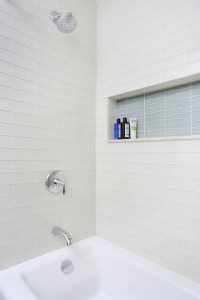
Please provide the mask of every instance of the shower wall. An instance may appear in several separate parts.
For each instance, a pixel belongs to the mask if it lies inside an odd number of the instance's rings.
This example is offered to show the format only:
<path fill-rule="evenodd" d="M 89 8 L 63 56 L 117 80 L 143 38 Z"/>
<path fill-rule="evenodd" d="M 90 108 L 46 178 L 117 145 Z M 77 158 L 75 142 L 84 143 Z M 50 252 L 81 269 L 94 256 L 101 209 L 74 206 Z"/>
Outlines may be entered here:
<path fill-rule="evenodd" d="M 51 228 L 56 224 L 61 226 L 71 233 L 75 241 L 82 239 L 94 234 L 95 224 L 94 212 L 95 148 L 94 143 L 95 127 L 94 121 L 96 62 L 96 2 L 92 0 L 0 0 L 0 171 L 0 268 L 4 268 L 57 248 L 65 244 L 63 240 L 51 235 Z M 56 9 L 62 12 L 71 11 L 75 13 L 79 22 L 78 29 L 69 35 L 60 33 L 50 19 L 50 12 Z M 63 170 L 67 181 L 67 188 L 66 195 L 59 194 L 55 195 L 47 192 L 45 185 L 46 177 L 52 169 Z"/>
<path fill-rule="evenodd" d="M 155 141 L 131 143 L 107 143 L 107 113 L 108 97 L 167 81 L 179 78 L 199 72 L 200 68 L 200 1 L 190 0 L 98 0 L 97 26 L 98 30 L 97 47 L 97 90 L 96 113 L 96 188 L 97 234 L 102 237 L 129 249 L 149 259 L 161 264 L 194 280 L 200 280 L 200 140 Z"/>

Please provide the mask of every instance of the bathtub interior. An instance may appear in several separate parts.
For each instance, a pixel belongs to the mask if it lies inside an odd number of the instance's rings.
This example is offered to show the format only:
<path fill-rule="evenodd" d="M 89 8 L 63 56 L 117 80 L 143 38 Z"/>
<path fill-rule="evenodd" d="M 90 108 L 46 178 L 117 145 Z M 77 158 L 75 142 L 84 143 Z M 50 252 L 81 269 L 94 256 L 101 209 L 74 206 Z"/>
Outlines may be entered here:
<path fill-rule="evenodd" d="M 93 247 L 87 247 L 81 250 L 73 246 L 73 251 L 67 251 L 67 254 L 64 253 L 57 258 L 53 258 L 46 262 L 45 262 L 22 274 L 23 279 L 31 289 L 38 298 L 42 300 L 64 300 L 68 299 L 72 300 L 87 299 L 91 295 L 95 295 L 99 289 L 100 278 L 98 278 L 99 274 L 99 271 Z M 73 269 L 71 273 L 67 274 L 62 273 L 60 266 L 63 260 L 70 259 L 73 264 Z"/>
<path fill-rule="evenodd" d="M 104 247 L 94 245 L 81 248 L 75 246 L 70 249 L 67 254 L 63 253 L 57 258 L 54 257 L 43 263 L 38 264 L 22 274 L 23 279 L 36 296 L 41 300 L 116 300 L 120 300 L 124 299 L 129 300 L 137 299 L 142 300 L 167 300 L 171 299 L 182 300 L 193 300 L 200 299 L 199 297 L 180 287 L 167 280 L 159 274 L 142 266 L 110 249 Z M 72 260 L 74 268 L 72 272 L 66 275 L 61 272 L 60 267 L 61 262 L 66 258 Z"/>

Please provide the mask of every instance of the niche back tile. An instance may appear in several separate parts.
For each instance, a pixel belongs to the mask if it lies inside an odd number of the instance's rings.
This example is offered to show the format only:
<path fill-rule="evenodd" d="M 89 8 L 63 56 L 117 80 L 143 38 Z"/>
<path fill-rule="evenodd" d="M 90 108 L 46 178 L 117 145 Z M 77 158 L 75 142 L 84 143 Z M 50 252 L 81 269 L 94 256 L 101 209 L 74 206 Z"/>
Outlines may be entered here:
<path fill-rule="evenodd" d="M 157 92 L 145 95 L 145 137 L 152 137 L 161 136 L 159 137 L 165 136 L 165 91 L 160 91 L 162 92 Z"/>
<path fill-rule="evenodd" d="M 134 117 L 138 118 L 138 131 L 137 133 L 139 138 L 143 138 L 144 136 L 144 99 L 144 94 L 143 96 L 137 97 L 135 97 L 131 99 L 127 100 L 127 117 L 129 118 L 134 116 Z"/>
<path fill-rule="evenodd" d="M 196 82 L 198 83 L 192 83 L 191 86 L 191 97 L 192 115 L 192 134 L 195 135 L 199 135 L 200 133 L 200 82 Z"/>
<path fill-rule="evenodd" d="M 165 89 L 150 93 L 144 94 L 128 99 L 124 99 L 116 102 L 116 116 L 122 119 L 125 115 L 127 118 L 134 117 L 138 118 L 138 138 L 149 137 L 179 136 L 190 135 L 200 135 L 200 82 L 194 82 L 166 89 Z"/>
<path fill-rule="evenodd" d="M 122 118 L 127 115 L 127 107 L 126 100 L 122 100 L 118 101 L 118 102 L 116 106 L 116 110 L 117 118 L 123 119 Z"/>
<path fill-rule="evenodd" d="M 166 92 L 166 136 L 183 135 L 190 135 L 191 133 L 191 105 L 190 88 L 190 84 L 182 86 L 180 86 L 175 88 L 167 89 Z"/>

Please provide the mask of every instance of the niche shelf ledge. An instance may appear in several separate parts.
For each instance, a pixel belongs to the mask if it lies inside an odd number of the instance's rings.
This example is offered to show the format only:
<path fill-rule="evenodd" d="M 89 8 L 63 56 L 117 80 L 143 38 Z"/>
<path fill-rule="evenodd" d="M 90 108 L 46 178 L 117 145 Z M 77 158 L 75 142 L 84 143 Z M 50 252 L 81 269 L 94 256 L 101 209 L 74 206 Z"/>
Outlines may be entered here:
<path fill-rule="evenodd" d="M 113 139 L 108 139 L 107 142 L 110 143 L 128 143 L 145 142 L 162 141 L 168 141 L 185 140 L 198 140 L 200 139 L 200 135 L 195 135 L 191 136 L 174 136 L 168 137 L 170 136 L 165 137 L 161 137 L 141 138 L 137 138 L 133 140 L 129 139 L 121 139 L 117 140 Z"/>

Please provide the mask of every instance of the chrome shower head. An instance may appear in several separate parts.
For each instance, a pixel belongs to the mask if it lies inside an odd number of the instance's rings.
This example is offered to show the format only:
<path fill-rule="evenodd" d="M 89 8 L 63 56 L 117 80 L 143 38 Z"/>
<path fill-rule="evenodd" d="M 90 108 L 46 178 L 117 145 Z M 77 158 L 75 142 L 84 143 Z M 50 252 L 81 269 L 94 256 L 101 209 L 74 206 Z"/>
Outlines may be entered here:
<path fill-rule="evenodd" d="M 60 13 L 56 11 L 54 11 L 51 13 L 51 17 L 53 21 L 57 26 L 59 30 L 60 31 L 64 33 L 69 33 L 75 30 L 77 26 L 77 20 L 75 16 L 75 15 L 70 12 L 64 13 Z"/>

